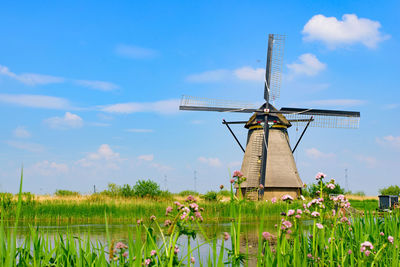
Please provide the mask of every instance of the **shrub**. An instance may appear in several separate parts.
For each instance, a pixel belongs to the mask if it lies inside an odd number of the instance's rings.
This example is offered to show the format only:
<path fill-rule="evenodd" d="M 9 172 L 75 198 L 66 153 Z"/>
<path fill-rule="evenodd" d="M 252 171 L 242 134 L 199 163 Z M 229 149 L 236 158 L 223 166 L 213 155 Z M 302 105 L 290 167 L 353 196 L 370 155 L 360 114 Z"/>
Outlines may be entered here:
<path fill-rule="evenodd" d="M 135 196 L 144 197 L 155 197 L 160 195 L 161 191 L 159 185 L 155 182 L 151 180 L 138 180 L 134 186 L 133 187 L 134 192 Z"/>
<path fill-rule="evenodd" d="M 58 196 L 80 196 L 80 193 L 75 191 L 66 190 L 62 190 L 58 189 L 55 191 L 55 195 Z"/>
<path fill-rule="evenodd" d="M 385 195 L 399 195 L 400 193 L 400 187 L 396 185 L 391 185 L 391 186 L 379 190 L 380 194 Z"/>
<path fill-rule="evenodd" d="M 111 197 L 121 196 L 121 186 L 118 185 L 114 183 L 108 183 L 107 189 L 100 193 Z"/>
<path fill-rule="evenodd" d="M 189 195 L 194 195 L 192 196 L 196 195 L 199 195 L 199 193 L 195 191 L 191 190 L 185 190 L 180 192 L 179 191 L 178 195 L 181 196 L 185 197 Z"/>
<path fill-rule="evenodd" d="M 227 190 L 222 190 L 217 193 L 221 196 L 229 197 L 231 194 L 231 192 Z"/>
<path fill-rule="evenodd" d="M 218 193 L 214 191 L 208 191 L 207 193 L 202 196 L 204 200 L 209 201 L 217 201 L 218 199 Z"/>
<path fill-rule="evenodd" d="M 135 191 L 134 191 L 133 187 L 131 187 L 127 184 L 125 184 L 125 186 L 124 184 L 120 190 L 121 196 L 124 197 L 133 197 L 135 195 Z"/>

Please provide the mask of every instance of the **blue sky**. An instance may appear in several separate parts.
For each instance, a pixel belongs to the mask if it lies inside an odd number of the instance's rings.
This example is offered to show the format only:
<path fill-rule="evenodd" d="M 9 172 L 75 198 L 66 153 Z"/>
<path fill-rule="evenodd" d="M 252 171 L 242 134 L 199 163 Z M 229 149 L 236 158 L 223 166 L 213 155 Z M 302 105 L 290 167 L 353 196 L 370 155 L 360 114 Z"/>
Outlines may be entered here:
<path fill-rule="evenodd" d="M 348 168 L 348 183 L 351 190 L 376 194 L 379 188 L 399 182 L 398 167 L 400 159 L 400 128 L 398 123 L 400 111 L 399 74 L 400 51 L 398 20 L 400 5 L 398 1 L 266 1 L 158 1 L 144 2 L 122 1 L 14 2 L 3 2 L 0 11 L 0 115 L 2 124 L 0 134 L 0 191 L 17 192 L 20 168 L 24 165 L 24 190 L 38 193 L 52 193 L 57 189 L 69 189 L 87 193 L 95 186 L 100 190 L 105 188 L 108 182 L 133 184 L 139 179 L 154 179 L 164 188 L 165 175 L 168 190 L 175 192 L 194 187 L 193 174 L 196 170 L 198 191 L 216 190 L 220 184 L 228 185 L 229 171 L 239 169 L 243 154 L 221 122 L 223 118 L 230 120 L 245 120 L 249 115 L 205 112 L 185 112 L 177 110 L 181 94 L 259 103 L 263 100 L 263 79 L 268 33 L 286 34 L 282 89 L 276 106 L 355 110 L 361 112 L 360 128 L 356 130 L 309 128 L 295 155 L 301 178 L 306 183 L 311 183 L 316 172 L 322 171 L 345 186 L 344 169 Z M 246 140 L 246 131 L 240 126 L 232 126 L 243 144 Z M 296 141 L 302 130 L 292 127 L 289 132 L 292 143 Z"/>

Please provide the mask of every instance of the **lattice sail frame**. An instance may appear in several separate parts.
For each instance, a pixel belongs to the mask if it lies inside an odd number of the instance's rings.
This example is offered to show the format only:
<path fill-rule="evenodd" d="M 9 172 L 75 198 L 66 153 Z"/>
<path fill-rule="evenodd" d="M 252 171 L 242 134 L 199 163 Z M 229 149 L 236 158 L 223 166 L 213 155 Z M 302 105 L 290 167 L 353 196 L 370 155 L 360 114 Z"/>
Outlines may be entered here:
<path fill-rule="evenodd" d="M 293 114 L 283 114 L 289 120 L 292 125 L 302 127 L 306 126 L 311 117 L 314 117 L 309 126 L 311 127 L 330 128 L 334 128 L 355 129 L 359 127 L 360 117 L 343 116 L 327 115 L 323 115 L 299 114 L 295 113 Z"/>
<path fill-rule="evenodd" d="M 270 89 L 270 99 L 273 101 L 280 97 L 280 92 L 282 79 L 283 57 L 284 55 L 285 35 L 273 34 L 273 44 L 271 62 L 271 66 Z"/>
<path fill-rule="evenodd" d="M 201 97 L 197 97 L 185 95 L 183 95 L 181 99 L 180 107 L 181 109 L 185 109 L 185 107 L 197 107 L 202 108 L 200 107 L 207 108 L 214 108 L 231 109 L 232 111 L 241 110 L 249 110 L 249 112 L 253 112 L 257 109 L 257 105 L 254 103 L 246 102 L 234 101 L 219 99 L 214 99 Z"/>

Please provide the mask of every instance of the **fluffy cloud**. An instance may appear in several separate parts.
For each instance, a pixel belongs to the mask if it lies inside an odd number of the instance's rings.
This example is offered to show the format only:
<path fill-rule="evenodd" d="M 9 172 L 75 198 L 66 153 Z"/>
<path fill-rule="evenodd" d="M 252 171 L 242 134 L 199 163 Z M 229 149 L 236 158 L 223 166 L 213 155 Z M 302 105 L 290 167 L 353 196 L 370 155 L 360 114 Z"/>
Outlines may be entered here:
<path fill-rule="evenodd" d="M 312 159 L 330 159 L 335 158 L 335 154 L 333 153 L 324 153 L 315 148 L 309 148 L 311 149 L 306 149 L 306 151 L 305 151 L 307 156 Z"/>
<path fill-rule="evenodd" d="M 325 69 L 326 69 L 326 64 L 320 62 L 316 56 L 312 54 L 308 53 L 304 54 L 302 54 L 299 58 L 298 63 L 287 64 L 288 69 L 292 71 L 292 75 L 299 75 L 314 76 L 316 75 Z"/>
<path fill-rule="evenodd" d="M 27 130 L 26 129 L 26 128 L 22 126 L 18 126 L 13 132 L 14 136 L 18 138 L 29 138 L 31 135 L 29 131 Z"/>
<path fill-rule="evenodd" d="M 37 153 L 42 152 L 44 151 L 44 147 L 41 145 L 36 143 L 26 142 L 16 141 L 8 140 L 10 141 L 5 141 L 6 144 L 10 146 L 18 149 L 25 150 L 31 152 Z"/>
<path fill-rule="evenodd" d="M 44 176 L 52 176 L 60 174 L 67 173 L 69 169 L 67 164 L 52 162 L 45 160 L 44 161 L 38 162 L 36 163 L 32 166 L 27 169 L 27 173 L 34 172 L 32 173 L 38 174 Z"/>
<path fill-rule="evenodd" d="M 376 167 L 377 163 L 377 159 L 375 157 L 362 155 L 360 155 L 356 156 L 356 158 L 359 162 L 364 163 L 368 168 L 372 168 Z"/>
<path fill-rule="evenodd" d="M 148 154 L 150 155 L 142 155 L 138 156 L 139 161 L 140 160 L 147 161 L 153 161 L 154 159 L 154 155 L 152 154 Z"/>
<path fill-rule="evenodd" d="M 388 135 L 390 136 L 381 137 L 383 138 L 378 138 L 376 139 L 378 143 L 385 146 L 392 147 L 400 149 L 400 136 L 396 136 Z"/>
<path fill-rule="evenodd" d="M 0 102 L 21 106 L 34 108 L 55 109 L 65 109 L 70 107 L 69 101 L 63 98 L 41 95 L 12 94 L 0 94 Z"/>
<path fill-rule="evenodd" d="M 100 108 L 101 111 L 111 113 L 122 113 L 129 114 L 139 112 L 154 112 L 158 113 L 165 114 L 177 113 L 179 110 L 179 106 L 180 100 L 176 99 L 169 100 L 165 100 L 153 102 L 142 102 L 144 103 L 136 102 L 121 103 L 105 106 Z"/>
<path fill-rule="evenodd" d="M 0 65 L 0 75 L 8 76 L 9 77 L 25 84 L 28 85 L 34 86 L 35 85 L 42 85 L 47 84 L 60 83 L 64 82 L 64 78 L 54 76 L 38 74 L 29 73 L 19 74 L 14 73 L 9 70 L 8 67 Z"/>
<path fill-rule="evenodd" d="M 217 82 L 229 80 L 255 81 L 263 81 L 265 74 L 265 69 L 261 68 L 254 68 L 247 66 L 231 70 L 225 69 L 221 69 L 205 71 L 201 73 L 193 74 L 186 77 L 186 81 L 194 83 L 202 83 Z"/>
<path fill-rule="evenodd" d="M 303 31 L 305 41 L 321 41 L 326 44 L 330 48 L 334 48 L 340 45 L 348 45 L 360 43 L 369 48 L 375 48 L 378 43 L 389 38 L 389 36 L 381 33 L 379 30 L 382 26 L 379 22 L 364 18 L 359 18 L 354 14 L 344 14 L 341 21 L 334 17 L 326 17 L 320 14 L 312 17 L 305 25 Z"/>
<path fill-rule="evenodd" d="M 155 50 L 136 46 L 123 44 L 120 44 L 116 46 L 115 51 L 116 54 L 123 57 L 135 59 L 140 59 L 153 58 L 157 56 L 158 54 L 159 53 Z"/>
<path fill-rule="evenodd" d="M 48 125 L 50 128 L 57 129 L 62 129 L 79 128 L 83 126 L 83 119 L 77 115 L 69 112 L 66 112 L 64 116 L 65 117 L 54 117 L 44 120 L 44 123 Z"/>
<path fill-rule="evenodd" d="M 110 82 L 100 81 L 82 80 L 75 80 L 75 83 L 82 86 L 103 91 L 109 91 L 114 90 L 119 88 L 119 86 L 115 84 Z"/>
<path fill-rule="evenodd" d="M 222 164 L 219 158 L 213 158 L 199 157 L 198 160 L 200 162 L 208 165 L 214 167 L 218 167 L 222 166 Z"/>
<path fill-rule="evenodd" d="M 107 144 L 102 144 L 95 153 L 88 153 L 86 157 L 78 161 L 75 163 L 83 167 L 108 168 L 106 169 L 119 169 L 119 162 L 123 160 L 120 157 L 119 153 L 113 151 L 109 145 Z"/>

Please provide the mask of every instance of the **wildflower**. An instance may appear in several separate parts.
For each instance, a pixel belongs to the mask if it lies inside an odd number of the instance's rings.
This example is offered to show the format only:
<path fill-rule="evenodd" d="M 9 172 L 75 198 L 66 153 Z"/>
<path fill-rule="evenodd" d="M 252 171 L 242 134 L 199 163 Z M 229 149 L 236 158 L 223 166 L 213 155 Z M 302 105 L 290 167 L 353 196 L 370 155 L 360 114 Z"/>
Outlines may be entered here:
<path fill-rule="evenodd" d="M 195 211 L 198 211 L 199 206 L 195 203 L 191 203 L 190 205 L 189 203 L 189 207 Z"/>
<path fill-rule="evenodd" d="M 342 217 L 340 220 L 341 223 L 347 222 L 348 220 L 348 218 L 346 217 Z"/>
<path fill-rule="evenodd" d="M 230 183 L 232 184 L 236 181 L 234 179 L 230 179 Z"/>
<path fill-rule="evenodd" d="M 155 221 L 156 220 L 156 216 L 155 215 L 151 215 L 150 218 L 151 221 Z"/>
<path fill-rule="evenodd" d="M 151 256 L 157 255 L 155 254 L 157 253 L 156 250 L 152 250 L 151 252 Z"/>
<path fill-rule="evenodd" d="M 165 220 L 164 225 L 164 226 L 168 226 L 172 224 L 171 220 L 167 220 L 169 219 Z"/>
<path fill-rule="evenodd" d="M 127 251 L 123 253 L 122 256 L 126 258 L 127 256 L 128 258 L 128 252 Z"/>
<path fill-rule="evenodd" d="M 366 241 L 362 243 L 361 246 L 361 252 L 363 252 L 368 248 L 372 250 L 374 248 L 371 242 L 367 241 Z"/>
<path fill-rule="evenodd" d="M 336 210 L 332 210 L 332 216 L 335 216 L 336 214 Z"/>
<path fill-rule="evenodd" d="M 371 252 L 372 251 L 367 250 L 364 252 L 366 256 L 369 256 Z"/>
<path fill-rule="evenodd" d="M 185 201 L 188 202 L 196 202 L 197 200 L 191 195 L 189 195 L 186 199 Z"/>
<path fill-rule="evenodd" d="M 392 245 L 394 241 L 394 238 L 392 236 L 388 236 L 388 240 Z"/>
<path fill-rule="evenodd" d="M 349 256 L 350 255 L 352 254 L 352 250 L 350 248 L 348 251 Z"/>
<path fill-rule="evenodd" d="M 316 223 L 317 228 L 319 229 L 323 229 L 324 226 L 320 223 Z"/>
<path fill-rule="evenodd" d="M 166 208 L 166 215 L 165 213 L 166 217 L 171 211 L 172 213 L 173 208 L 169 206 Z"/>
<path fill-rule="evenodd" d="M 191 257 L 191 263 L 194 264 L 195 264 L 195 258 L 193 257 Z"/>
<path fill-rule="evenodd" d="M 296 213 L 297 211 L 297 214 L 302 214 L 302 210 L 301 209 L 297 209 Z"/>
<path fill-rule="evenodd" d="M 196 218 L 198 218 L 202 223 L 203 219 L 203 218 L 200 212 L 195 212 L 195 214 Z"/>
<path fill-rule="evenodd" d="M 312 254 L 310 253 L 308 253 L 307 256 L 308 258 L 312 258 Z"/>
<path fill-rule="evenodd" d="M 240 171 L 236 170 L 235 172 L 234 170 L 233 177 L 238 177 L 238 178 L 243 176 L 243 173 Z"/>
<path fill-rule="evenodd" d="M 277 200 L 276 197 L 273 197 L 271 200 L 272 203 L 276 203 Z"/>
<path fill-rule="evenodd" d="M 179 249 L 176 245 L 174 249 L 174 254 L 178 254 L 180 250 Z"/>
<path fill-rule="evenodd" d="M 331 183 L 327 185 L 326 186 L 326 187 L 332 190 L 335 188 L 335 185 Z"/>
<path fill-rule="evenodd" d="M 316 217 L 320 216 L 320 213 L 316 211 L 313 211 L 311 214 L 312 217 Z"/>
<path fill-rule="evenodd" d="M 142 224 L 143 220 L 142 219 L 138 219 L 137 222 L 138 225 Z"/>
<path fill-rule="evenodd" d="M 270 241 L 272 239 L 273 235 L 271 233 L 267 232 L 263 232 L 262 235 L 264 239 Z"/>
<path fill-rule="evenodd" d="M 301 217 L 302 216 L 298 214 L 294 216 L 296 217 L 294 218 L 300 219 Z"/>
<path fill-rule="evenodd" d="M 221 191 L 224 187 L 224 185 L 220 185 L 219 189 L 220 188 Z"/>
<path fill-rule="evenodd" d="M 283 221 L 282 224 L 284 226 L 287 228 L 291 228 L 292 227 L 292 223 L 289 221 Z"/>
<path fill-rule="evenodd" d="M 261 190 L 265 187 L 261 184 L 259 186 L 260 191 Z"/>
<path fill-rule="evenodd" d="M 295 213 L 295 211 L 293 210 L 288 210 L 288 211 L 287 215 L 290 216 L 294 215 Z"/>
<path fill-rule="evenodd" d="M 319 180 L 325 178 L 326 176 L 324 173 L 320 172 L 318 172 L 315 178 L 317 179 L 315 180 Z"/>
<path fill-rule="evenodd" d="M 223 234 L 224 236 L 223 237 L 226 242 L 230 237 L 229 233 L 225 232 Z"/>
<path fill-rule="evenodd" d="M 382 232 L 379 233 L 381 234 L 379 235 L 384 236 L 384 233 Z"/>
<path fill-rule="evenodd" d="M 293 200 L 293 197 L 289 196 L 291 195 L 285 194 L 286 195 L 282 196 L 281 200 L 283 201 L 290 200 L 288 201 Z"/>
<path fill-rule="evenodd" d="M 184 211 L 180 217 L 181 220 L 183 220 L 189 215 L 185 212 Z"/>
<path fill-rule="evenodd" d="M 150 259 L 146 259 L 144 262 L 144 263 L 147 267 L 151 262 L 151 260 Z"/>
<path fill-rule="evenodd" d="M 183 205 L 179 202 L 177 201 L 176 201 L 175 200 L 174 204 L 179 207 Z"/>
<path fill-rule="evenodd" d="M 330 242 L 336 239 L 335 238 L 329 238 L 328 241 L 328 243 L 332 243 Z"/>
<path fill-rule="evenodd" d="M 128 246 L 121 242 L 118 242 L 116 245 L 116 249 L 124 249 L 128 248 Z"/>
<path fill-rule="evenodd" d="M 292 232 L 290 229 L 286 232 L 289 234 L 293 233 Z"/>

